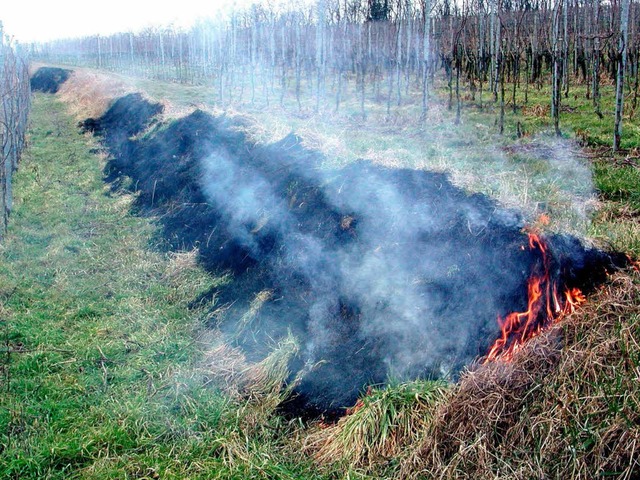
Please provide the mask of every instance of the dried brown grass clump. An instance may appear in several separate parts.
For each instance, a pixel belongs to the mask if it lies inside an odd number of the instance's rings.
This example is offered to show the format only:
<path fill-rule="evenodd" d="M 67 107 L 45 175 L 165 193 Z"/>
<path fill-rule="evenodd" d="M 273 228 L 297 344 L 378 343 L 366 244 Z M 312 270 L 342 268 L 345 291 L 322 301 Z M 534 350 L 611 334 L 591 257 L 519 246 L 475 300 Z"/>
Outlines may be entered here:
<path fill-rule="evenodd" d="M 591 479 L 606 476 L 627 479 L 640 476 L 639 448 L 640 439 L 640 279 L 637 274 L 621 273 L 615 275 L 609 285 L 594 294 L 587 305 L 549 331 L 528 343 L 517 352 L 512 363 L 493 362 L 465 374 L 453 394 L 437 405 L 422 440 L 402 462 L 400 475 L 404 478 L 541 479 L 554 478 Z"/>
<path fill-rule="evenodd" d="M 203 373 L 205 385 L 213 384 L 225 391 L 233 398 L 238 398 L 241 396 L 240 391 L 242 387 L 244 374 L 250 367 L 243 353 L 238 349 L 222 343 L 209 350 L 205 353 L 201 367 Z"/>
<path fill-rule="evenodd" d="M 168 281 L 173 281 L 182 282 L 184 277 L 193 269 L 197 269 L 197 260 L 198 250 L 194 248 L 194 249 L 187 251 L 172 252 L 168 253 L 169 261 L 163 278 Z"/>
<path fill-rule="evenodd" d="M 111 102 L 115 99 L 133 92 L 134 88 L 114 76 L 81 68 L 74 68 L 73 72 L 68 80 L 62 84 L 58 93 L 59 98 L 68 106 L 70 114 L 79 121 L 88 118 L 98 118 L 105 112 Z"/>
<path fill-rule="evenodd" d="M 283 387 L 289 374 L 288 364 L 291 358 L 297 354 L 299 347 L 295 338 L 290 335 L 280 341 L 273 349 L 267 357 L 256 363 L 249 362 L 242 351 L 236 347 L 232 347 L 225 343 L 220 343 L 206 352 L 200 367 L 205 379 L 205 384 L 215 384 L 224 390 L 234 398 L 238 399 L 263 401 L 268 397 L 279 397 L 288 393 Z M 277 398 L 278 402 L 283 398 Z M 220 337 L 216 340 L 220 342 Z"/>
<path fill-rule="evenodd" d="M 550 113 L 550 105 L 536 105 L 531 107 L 527 106 L 522 106 L 522 114 L 525 116 L 531 116 L 540 118 L 544 117 L 548 117 Z"/>
<path fill-rule="evenodd" d="M 258 363 L 252 365 L 244 372 L 243 385 L 244 391 L 249 395 L 263 402 L 267 399 L 272 399 L 275 403 L 271 406 L 274 408 L 289 394 L 288 390 L 294 386 L 290 385 L 285 389 L 285 382 L 289 374 L 289 362 L 298 352 L 299 346 L 296 340 L 291 334 L 280 341 L 267 357 Z"/>
<path fill-rule="evenodd" d="M 275 445 L 274 433 L 282 427 L 282 423 L 276 413 L 276 408 L 290 391 L 290 386 L 284 385 L 289 374 L 288 365 L 290 358 L 297 352 L 298 346 L 294 338 L 289 336 L 276 345 L 269 355 L 258 363 L 250 363 L 240 349 L 221 343 L 207 351 L 199 368 L 205 386 L 214 386 L 223 390 L 233 407 L 225 411 L 224 430 L 220 432 L 218 453 L 229 466 L 246 465 L 265 460 L 264 456 L 274 453 L 276 448 L 283 448 L 282 444 Z M 202 339 L 207 342 L 221 342 L 223 337 Z M 274 452 L 268 452 L 269 445 L 273 446 Z M 259 460 L 256 452 L 261 452 Z"/>
<path fill-rule="evenodd" d="M 224 391 L 229 397 L 238 403 L 243 425 L 256 426 L 274 413 L 278 405 L 288 396 L 297 383 L 296 379 L 288 383 L 289 371 L 289 363 L 292 357 L 297 354 L 299 347 L 295 338 L 291 334 L 281 340 L 264 359 L 256 363 L 249 362 L 241 350 L 223 343 L 219 343 L 205 353 L 200 369 L 205 385 L 214 385 Z"/>

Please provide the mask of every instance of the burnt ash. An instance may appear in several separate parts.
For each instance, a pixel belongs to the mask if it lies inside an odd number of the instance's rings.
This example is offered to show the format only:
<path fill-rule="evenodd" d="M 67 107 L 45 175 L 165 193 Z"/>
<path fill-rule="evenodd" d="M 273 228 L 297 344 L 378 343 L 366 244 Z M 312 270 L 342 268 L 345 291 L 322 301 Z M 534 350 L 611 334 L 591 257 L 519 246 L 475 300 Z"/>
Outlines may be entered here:
<path fill-rule="evenodd" d="M 53 67 L 40 67 L 31 78 L 30 81 L 31 90 L 54 94 L 57 93 L 62 84 L 67 81 L 73 70 Z"/>
<path fill-rule="evenodd" d="M 248 140 L 232 119 L 199 111 L 169 123 L 156 121 L 162 107 L 134 94 L 118 99 L 102 118 L 85 120 L 82 127 L 102 136 L 112 156 L 105 170 L 106 178 L 122 187 L 124 177 L 138 194 L 135 207 L 139 213 L 158 217 L 164 243 L 171 249 L 198 249 L 200 262 L 211 272 L 231 271 L 234 281 L 212 294 L 224 314 L 212 316 L 213 321 L 254 360 L 265 357 L 278 340 L 291 332 L 301 341 L 301 351 L 291 364 L 292 378 L 302 371 L 302 379 L 282 411 L 304 416 L 340 416 L 370 384 L 383 384 L 392 379 L 454 377 L 486 352 L 499 333 L 496 316 L 526 310 L 528 275 L 543 262 L 539 251 L 529 250 L 522 217 L 483 195 L 467 193 L 453 185 L 445 174 L 418 170 L 386 168 L 363 160 L 339 169 L 322 169 L 322 155 L 305 148 L 294 133 L 270 145 L 258 145 Z M 584 246 L 579 240 L 568 236 L 547 237 L 554 275 L 561 284 L 586 290 L 603 279 L 623 258 Z M 249 322 L 245 314 L 260 291 L 271 292 Z"/>
<path fill-rule="evenodd" d="M 146 101 L 140 93 L 132 93 L 117 99 L 100 119 L 89 118 L 78 124 L 83 132 L 90 132 L 102 137 L 105 145 L 111 152 L 117 152 L 116 161 L 110 168 L 114 171 L 121 171 L 126 175 L 131 167 L 130 163 L 134 158 L 127 150 L 135 147 L 137 143 L 130 139 L 143 132 L 153 123 L 157 121 L 157 115 L 163 112 L 163 105 Z"/>

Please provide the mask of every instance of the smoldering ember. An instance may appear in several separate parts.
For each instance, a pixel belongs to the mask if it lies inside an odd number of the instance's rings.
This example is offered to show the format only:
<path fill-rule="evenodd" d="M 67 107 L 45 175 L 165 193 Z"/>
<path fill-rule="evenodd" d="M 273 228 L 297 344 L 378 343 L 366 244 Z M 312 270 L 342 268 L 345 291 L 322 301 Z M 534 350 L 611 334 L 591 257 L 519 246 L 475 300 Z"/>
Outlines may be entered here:
<path fill-rule="evenodd" d="M 300 415 L 332 417 L 343 413 L 369 385 L 414 378 L 455 378 L 462 369 L 487 356 L 493 344 L 492 357 L 512 348 L 576 302 L 564 292 L 587 292 L 605 279 L 607 272 L 626 262 L 626 257 L 590 248 L 569 235 L 554 235 L 543 238 L 526 229 L 520 213 L 503 208 L 486 196 L 468 193 L 453 185 L 445 174 L 419 170 L 391 169 L 362 160 L 340 169 L 321 168 L 322 155 L 303 147 L 294 133 L 269 146 L 251 142 L 230 118 L 213 116 L 198 110 L 179 120 L 160 122 L 161 105 L 148 102 L 138 93 L 119 98 L 101 118 L 84 120 L 82 127 L 101 136 L 111 155 L 106 174 L 114 189 L 128 188 L 137 192 L 136 211 L 159 217 L 164 245 L 172 249 L 198 249 L 200 262 L 210 271 L 233 273 L 234 281 L 208 295 L 216 299 L 210 322 L 227 334 L 253 360 L 263 358 L 280 339 L 292 333 L 302 345 L 291 365 L 291 378 L 299 381 L 283 410 Z"/>

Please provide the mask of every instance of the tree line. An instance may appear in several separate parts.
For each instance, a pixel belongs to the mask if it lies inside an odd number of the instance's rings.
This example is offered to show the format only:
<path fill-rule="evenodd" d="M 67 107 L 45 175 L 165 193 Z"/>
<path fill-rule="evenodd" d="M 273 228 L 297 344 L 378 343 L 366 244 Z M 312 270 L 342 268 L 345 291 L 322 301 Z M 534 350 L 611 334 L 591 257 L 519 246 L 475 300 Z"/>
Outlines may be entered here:
<path fill-rule="evenodd" d="M 25 52 L 18 48 L 4 35 L 2 23 L 0 21 L 0 235 L 6 232 L 8 219 L 12 206 L 12 178 L 26 144 L 26 133 L 31 102 L 31 96 L 27 56 Z"/>
<path fill-rule="evenodd" d="M 456 121 L 460 120 L 462 103 L 471 101 L 481 109 L 490 106 L 497 108 L 500 132 L 504 129 L 504 113 L 509 107 L 515 112 L 528 103 L 531 90 L 551 86 L 550 111 L 556 133 L 560 134 L 560 115 L 564 101 L 576 86 L 592 104 L 595 116 L 615 115 L 614 150 L 620 147 L 624 108 L 629 119 L 634 118 L 638 101 L 640 52 L 640 12 L 633 0 L 372 0 L 319 0 L 296 8 L 257 4 L 215 20 L 201 21 L 187 31 L 171 27 L 50 42 L 32 47 L 34 55 L 50 61 L 85 65 L 183 83 L 214 85 L 218 102 L 261 101 L 267 104 L 293 99 L 301 110 L 305 104 L 317 111 L 330 108 L 338 112 L 348 98 L 358 106 L 358 114 L 366 119 L 369 105 L 377 105 L 389 114 L 395 109 L 413 105 L 419 118 L 426 120 L 433 87 L 444 80 L 450 110 L 455 109 Z M 604 112 L 601 103 L 602 84 L 615 85 L 615 112 Z M 483 104 L 483 93 L 491 95 L 490 105 Z"/>

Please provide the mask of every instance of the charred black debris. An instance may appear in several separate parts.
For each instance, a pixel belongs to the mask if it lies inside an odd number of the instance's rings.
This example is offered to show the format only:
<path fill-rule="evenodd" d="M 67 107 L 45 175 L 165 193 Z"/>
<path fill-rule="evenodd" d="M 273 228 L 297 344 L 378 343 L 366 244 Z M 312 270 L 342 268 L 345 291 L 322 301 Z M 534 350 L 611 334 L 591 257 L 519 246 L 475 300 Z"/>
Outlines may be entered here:
<path fill-rule="evenodd" d="M 67 81 L 73 70 L 53 67 L 40 67 L 34 74 L 30 80 L 31 91 L 36 91 L 55 94 L 63 83 Z"/>

